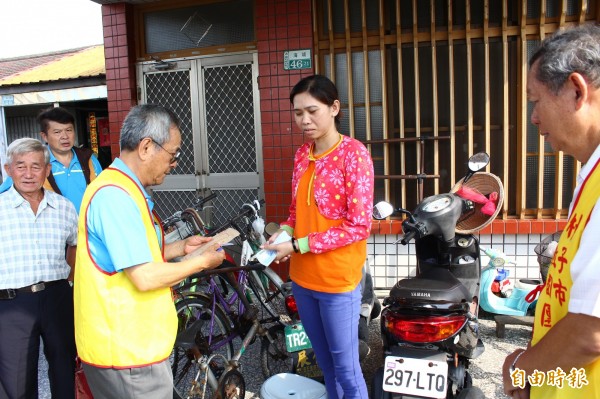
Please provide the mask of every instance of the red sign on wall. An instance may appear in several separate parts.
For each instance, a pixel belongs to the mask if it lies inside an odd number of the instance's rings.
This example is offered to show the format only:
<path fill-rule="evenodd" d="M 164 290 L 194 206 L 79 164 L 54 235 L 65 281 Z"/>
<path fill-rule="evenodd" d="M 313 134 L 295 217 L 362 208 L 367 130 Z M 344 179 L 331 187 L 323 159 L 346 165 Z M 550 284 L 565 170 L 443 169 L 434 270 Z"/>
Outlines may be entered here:
<path fill-rule="evenodd" d="M 97 119 L 98 141 L 100 147 L 110 146 L 110 141 L 109 122 L 108 117 L 101 117 Z"/>

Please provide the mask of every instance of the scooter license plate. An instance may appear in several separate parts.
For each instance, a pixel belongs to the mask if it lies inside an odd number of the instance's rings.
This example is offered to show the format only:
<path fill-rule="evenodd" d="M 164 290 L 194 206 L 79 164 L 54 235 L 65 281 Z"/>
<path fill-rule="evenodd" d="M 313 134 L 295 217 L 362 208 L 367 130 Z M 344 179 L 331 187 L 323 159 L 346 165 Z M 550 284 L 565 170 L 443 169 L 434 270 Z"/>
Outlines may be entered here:
<path fill-rule="evenodd" d="M 446 398 L 447 382 L 448 366 L 446 362 L 424 359 L 417 359 L 405 357 L 387 356 L 385 362 L 383 381 L 383 389 L 388 392 L 432 398 Z"/>
<path fill-rule="evenodd" d="M 288 352 L 297 352 L 301 350 L 312 348 L 312 345 L 305 331 L 301 322 L 296 323 L 291 325 L 287 325 L 285 328 L 286 348 Z"/>

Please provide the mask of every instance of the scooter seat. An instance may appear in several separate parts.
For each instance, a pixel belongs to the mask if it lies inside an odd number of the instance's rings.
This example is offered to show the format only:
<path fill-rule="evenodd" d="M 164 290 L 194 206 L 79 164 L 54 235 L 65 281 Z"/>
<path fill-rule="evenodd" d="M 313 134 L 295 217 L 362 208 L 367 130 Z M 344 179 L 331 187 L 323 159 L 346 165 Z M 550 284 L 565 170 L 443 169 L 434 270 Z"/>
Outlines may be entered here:
<path fill-rule="evenodd" d="M 390 292 L 390 297 L 407 301 L 417 301 L 421 302 L 426 300 L 456 303 L 472 302 L 471 295 L 468 290 L 449 270 L 442 268 L 432 268 L 412 278 L 403 279 L 397 282 Z"/>

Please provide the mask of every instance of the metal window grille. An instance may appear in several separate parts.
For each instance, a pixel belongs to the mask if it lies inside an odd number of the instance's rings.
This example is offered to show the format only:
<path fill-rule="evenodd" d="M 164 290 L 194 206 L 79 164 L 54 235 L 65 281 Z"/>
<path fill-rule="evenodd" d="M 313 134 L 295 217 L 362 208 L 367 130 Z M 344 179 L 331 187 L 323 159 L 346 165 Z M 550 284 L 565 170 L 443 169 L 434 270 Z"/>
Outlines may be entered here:
<path fill-rule="evenodd" d="M 254 111 L 252 84 L 252 71 L 250 63 L 209 68 L 204 69 L 205 91 L 205 103 L 207 118 L 207 131 L 209 154 L 209 168 L 211 173 L 224 173 L 253 172 L 257 171 Z"/>
<path fill-rule="evenodd" d="M 551 151 L 539 137 L 536 127 L 529 124 L 525 90 L 528 55 L 531 48 L 547 35 L 564 26 L 598 19 L 598 0 L 484 0 L 480 1 L 420 0 L 313 0 L 315 25 L 316 71 L 330 77 L 339 88 L 346 132 L 368 143 L 376 168 L 376 199 L 386 199 L 410 209 L 414 208 L 420 197 L 446 191 L 465 173 L 467 156 L 479 150 L 492 154 L 492 162 L 487 169 L 501 177 L 505 188 L 505 203 L 501 217 L 515 216 L 558 217 L 566 215 L 579 165 L 570 157 Z M 427 136 L 437 138 L 422 145 L 412 140 Z"/>
<path fill-rule="evenodd" d="M 146 92 L 146 102 L 150 104 L 156 104 L 161 105 L 171 110 L 179 119 L 182 138 L 181 151 L 181 158 L 177 166 L 172 172 L 172 174 L 195 174 L 195 169 L 193 147 L 192 122 L 190 85 L 190 73 L 187 69 L 182 71 L 162 72 L 145 74 Z"/>

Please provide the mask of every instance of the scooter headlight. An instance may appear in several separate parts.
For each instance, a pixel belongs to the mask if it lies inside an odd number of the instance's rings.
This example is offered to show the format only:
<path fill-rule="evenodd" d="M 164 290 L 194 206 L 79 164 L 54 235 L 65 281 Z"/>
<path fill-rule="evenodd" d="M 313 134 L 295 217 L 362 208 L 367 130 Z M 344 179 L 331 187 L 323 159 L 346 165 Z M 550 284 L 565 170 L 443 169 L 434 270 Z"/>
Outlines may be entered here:
<path fill-rule="evenodd" d="M 496 268 L 503 267 L 505 263 L 505 260 L 502 258 L 501 258 L 497 257 L 499 258 L 494 258 L 492 261 L 492 263 Z"/>

